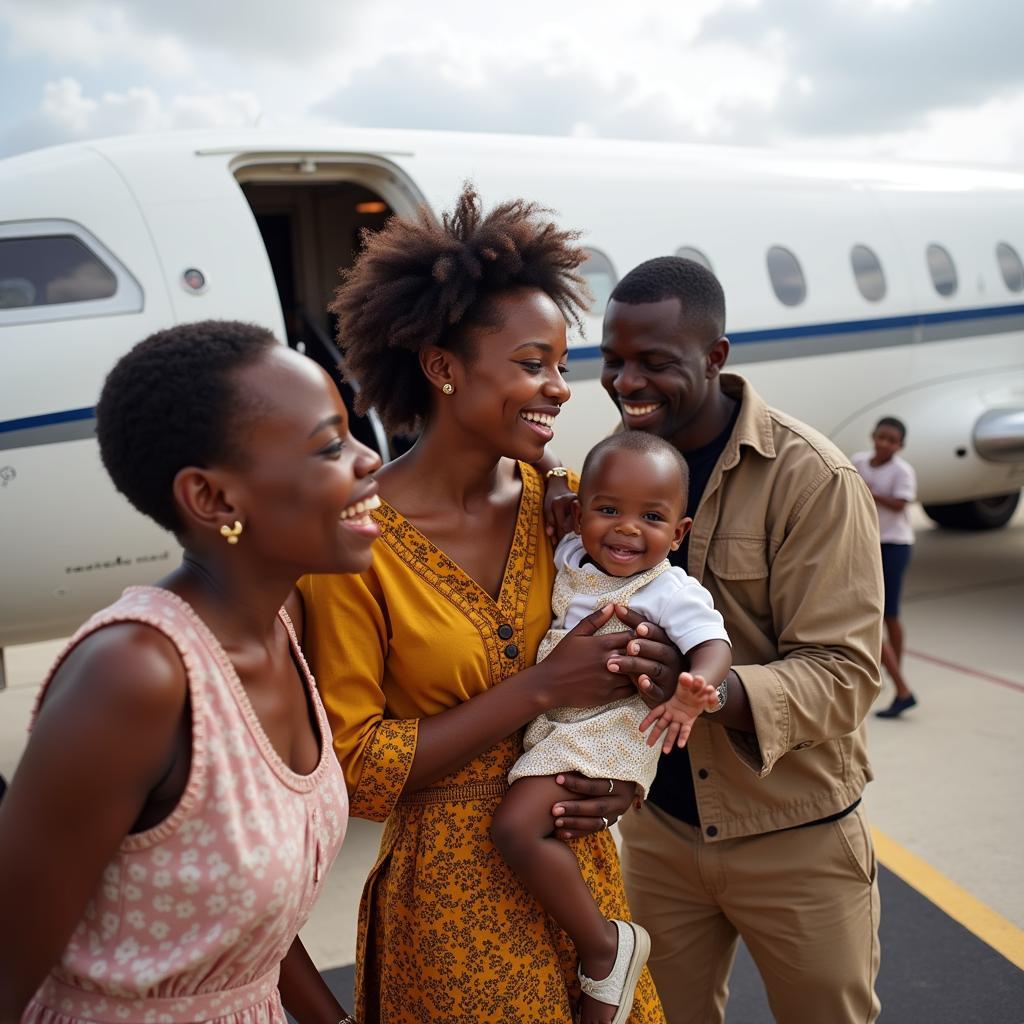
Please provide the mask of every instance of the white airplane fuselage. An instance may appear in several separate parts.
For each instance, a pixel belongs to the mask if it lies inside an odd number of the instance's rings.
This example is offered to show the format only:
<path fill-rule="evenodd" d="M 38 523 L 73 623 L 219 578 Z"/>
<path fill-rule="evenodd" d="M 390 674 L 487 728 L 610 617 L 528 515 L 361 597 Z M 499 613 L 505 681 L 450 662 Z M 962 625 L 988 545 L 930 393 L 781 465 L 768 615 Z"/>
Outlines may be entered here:
<path fill-rule="evenodd" d="M 554 450 L 578 467 L 588 447 L 613 427 L 617 413 L 599 385 L 600 312 L 614 280 L 643 260 L 693 246 L 706 256 L 727 293 L 730 367 L 749 377 L 768 402 L 809 423 L 849 452 L 865 447 L 877 418 L 895 414 L 909 426 L 905 456 L 917 470 L 921 500 L 932 506 L 1009 499 L 1024 486 L 1024 292 L 1017 290 L 1011 253 L 1024 253 L 1024 174 L 966 168 L 814 161 L 764 152 L 698 147 L 435 133 L 340 131 L 291 137 L 263 133 L 142 136 L 55 147 L 0 162 L 0 646 L 64 635 L 130 584 L 155 580 L 177 563 L 174 538 L 138 514 L 115 492 L 101 466 L 94 434 L 94 409 L 103 379 L 115 360 L 145 335 L 176 323 L 218 317 L 256 322 L 294 344 L 331 335 L 324 311 L 339 266 L 351 261 L 360 225 L 425 204 L 436 213 L 450 206 L 464 179 L 475 181 L 487 205 L 519 195 L 557 209 L 559 223 L 584 230 L 583 244 L 595 252 L 587 273 L 597 300 L 584 337 L 573 337 L 570 359 L 573 398 L 558 418 Z M 38 283 L 45 269 L 13 270 L 2 254 L 25 251 L 41 261 L 52 238 L 60 238 L 61 253 L 87 251 L 87 262 Z M 787 249 L 799 262 L 805 296 L 791 305 L 780 300 L 766 261 L 773 246 Z M 866 272 L 863 294 L 850 261 L 853 246 L 869 247 L 882 273 Z M 954 286 L 943 264 L 928 247 L 941 246 L 953 260 Z"/>

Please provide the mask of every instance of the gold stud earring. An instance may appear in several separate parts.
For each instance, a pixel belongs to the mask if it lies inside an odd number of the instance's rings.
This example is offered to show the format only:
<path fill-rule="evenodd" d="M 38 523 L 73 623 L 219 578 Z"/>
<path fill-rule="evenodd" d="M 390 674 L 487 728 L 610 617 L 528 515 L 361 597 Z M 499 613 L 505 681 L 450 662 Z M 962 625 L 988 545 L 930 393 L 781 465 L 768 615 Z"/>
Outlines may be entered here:
<path fill-rule="evenodd" d="M 228 544 L 233 545 L 237 545 L 239 536 L 243 533 L 243 527 L 241 523 L 236 520 L 233 527 L 229 527 L 226 523 L 220 527 L 220 534 L 226 539 Z"/>
<path fill-rule="evenodd" d="M 454 393 L 455 389 L 454 385 L 450 383 L 446 383 L 441 387 L 442 392 L 446 395 L 450 395 Z"/>

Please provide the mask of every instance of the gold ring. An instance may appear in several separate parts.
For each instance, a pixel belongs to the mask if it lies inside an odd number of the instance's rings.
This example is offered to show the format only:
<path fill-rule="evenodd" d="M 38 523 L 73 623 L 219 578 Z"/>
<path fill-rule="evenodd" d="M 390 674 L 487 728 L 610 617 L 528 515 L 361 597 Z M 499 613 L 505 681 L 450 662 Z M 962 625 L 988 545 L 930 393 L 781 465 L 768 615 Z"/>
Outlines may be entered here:
<path fill-rule="evenodd" d="M 602 821 L 604 822 L 605 830 L 610 829 L 610 824 L 607 818 L 606 817 L 602 817 Z"/>

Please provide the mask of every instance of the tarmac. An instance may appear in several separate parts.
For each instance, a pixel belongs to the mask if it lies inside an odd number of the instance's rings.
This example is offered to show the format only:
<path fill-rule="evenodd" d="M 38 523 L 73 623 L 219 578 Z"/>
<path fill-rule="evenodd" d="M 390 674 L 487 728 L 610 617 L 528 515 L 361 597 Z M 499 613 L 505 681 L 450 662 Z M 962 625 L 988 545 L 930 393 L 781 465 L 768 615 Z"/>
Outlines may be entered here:
<path fill-rule="evenodd" d="M 882 903 L 881 1021 L 898 1024 L 1022 1024 L 1024 1019 L 1024 824 L 1020 794 L 1024 760 L 1024 506 L 1006 529 L 967 534 L 938 530 L 915 508 L 916 547 L 905 586 L 902 616 L 906 633 L 905 675 L 920 704 L 895 720 L 869 719 L 870 754 L 876 777 L 866 792 L 865 805 L 875 830 Z M 346 1004 L 350 1007 L 356 912 L 362 883 L 375 855 L 381 826 L 352 819 L 346 843 L 302 937 L 312 957 Z M 38 683 L 62 644 L 58 641 L 7 649 L 8 688 L 0 693 L 0 771 L 10 780 L 20 755 Z M 769 1024 L 773 1019 L 753 964 L 741 947 L 732 982 L 727 1024 Z M 888 705 L 893 690 L 886 688 L 877 706 Z"/>

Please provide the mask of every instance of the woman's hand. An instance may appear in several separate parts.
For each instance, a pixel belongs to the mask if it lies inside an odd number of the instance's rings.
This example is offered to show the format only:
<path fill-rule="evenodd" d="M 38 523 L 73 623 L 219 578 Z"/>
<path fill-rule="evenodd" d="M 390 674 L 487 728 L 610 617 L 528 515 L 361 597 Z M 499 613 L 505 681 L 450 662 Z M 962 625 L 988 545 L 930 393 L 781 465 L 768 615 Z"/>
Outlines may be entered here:
<path fill-rule="evenodd" d="M 679 675 L 686 667 L 685 658 L 669 640 L 666 633 L 658 626 L 644 620 L 640 614 L 620 605 L 615 605 L 615 616 L 631 628 L 631 635 L 623 650 L 616 652 L 607 664 L 609 671 L 622 674 L 630 678 L 645 703 L 652 708 L 662 704 L 673 695 Z"/>
<path fill-rule="evenodd" d="M 558 774 L 556 781 L 573 792 L 580 795 L 581 799 L 568 801 L 563 800 L 552 807 L 556 837 L 564 840 L 604 830 L 614 824 L 636 800 L 636 786 L 633 782 L 605 779 L 593 779 L 575 772 Z"/>
<path fill-rule="evenodd" d="M 622 633 L 594 635 L 612 616 L 614 606 L 609 604 L 580 621 L 557 645 L 547 659 L 538 664 L 535 669 L 544 673 L 543 702 L 545 709 L 560 707 L 591 708 L 634 695 L 636 691 L 633 680 L 610 669 L 611 658 L 622 648 Z"/>
<path fill-rule="evenodd" d="M 567 534 L 573 531 L 573 507 L 576 501 L 576 493 L 569 488 L 566 478 L 559 476 L 547 477 L 543 508 L 546 532 L 555 545 Z"/>

